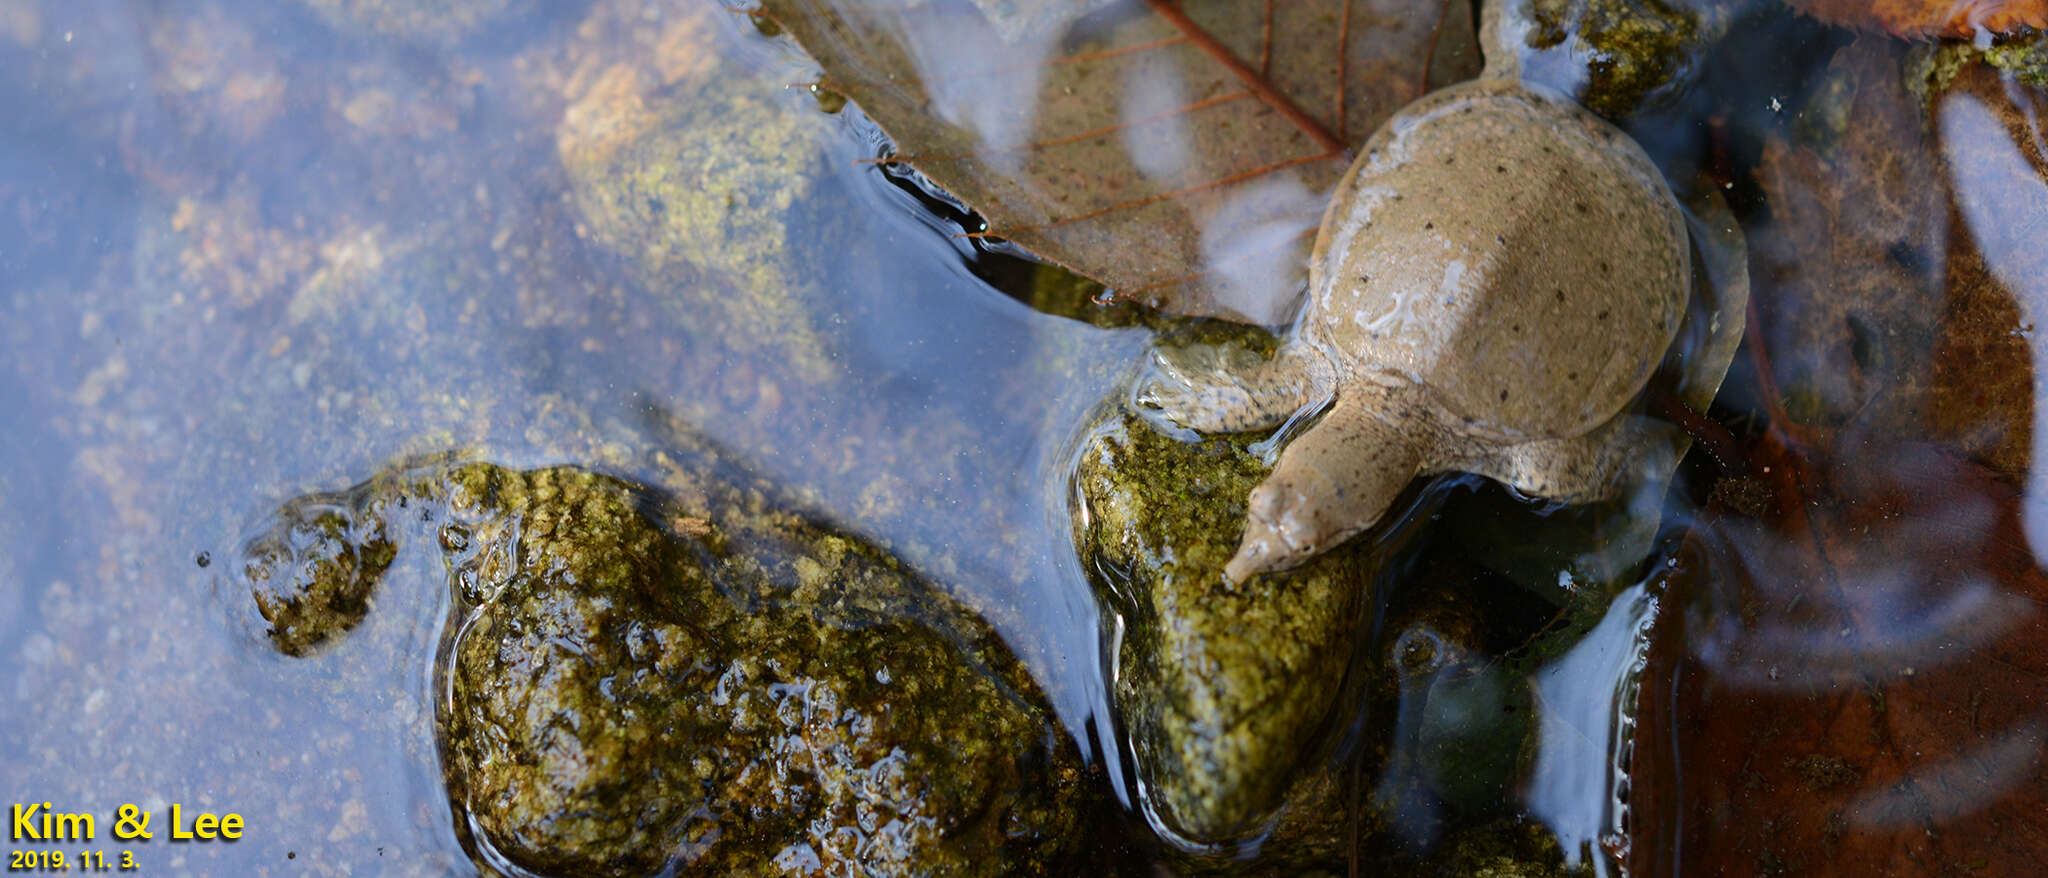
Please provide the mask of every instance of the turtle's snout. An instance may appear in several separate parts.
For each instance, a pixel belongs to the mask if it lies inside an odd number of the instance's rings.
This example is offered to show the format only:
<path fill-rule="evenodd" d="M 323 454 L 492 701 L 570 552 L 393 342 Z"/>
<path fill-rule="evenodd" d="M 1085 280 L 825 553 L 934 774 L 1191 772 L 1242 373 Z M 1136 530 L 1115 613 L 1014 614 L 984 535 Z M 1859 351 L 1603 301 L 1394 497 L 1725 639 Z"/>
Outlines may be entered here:
<path fill-rule="evenodd" d="M 1238 550 L 1225 567 L 1224 575 L 1231 582 L 1241 584 L 1260 574 L 1280 571 L 1300 564 L 1315 552 L 1312 541 L 1302 539 L 1302 529 L 1292 513 L 1300 498 L 1294 498 L 1295 503 L 1287 503 L 1286 488 L 1267 482 L 1255 488 L 1250 496 L 1245 528 Z"/>

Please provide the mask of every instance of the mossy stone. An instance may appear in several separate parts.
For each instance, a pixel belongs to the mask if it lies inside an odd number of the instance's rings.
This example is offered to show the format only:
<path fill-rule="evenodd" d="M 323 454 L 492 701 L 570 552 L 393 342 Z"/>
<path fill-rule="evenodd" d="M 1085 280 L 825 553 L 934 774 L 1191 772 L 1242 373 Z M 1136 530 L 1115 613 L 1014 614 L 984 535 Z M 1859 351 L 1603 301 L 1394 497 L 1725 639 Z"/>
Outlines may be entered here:
<path fill-rule="evenodd" d="M 444 44 L 456 42 L 476 32 L 479 28 L 513 9 L 526 7 L 531 0 L 301 0 L 332 27 L 359 34 L 399 38 L 426 44 Z"/>
<path fill-rule="evenodd" d="M 1293 570 L 1240 584 L 1226 582 L 1221 571 L 1235 550 L 1248 494 L 1268 470 L 1245 436 L 1186 443 L 1165 436 L 1121 408 L 1086 436 L 1075 478 L 1075 538 L 1083 564 L 1106 602 L 1120 615 L 1124 630 L 1118 648 L 1114 697 L 1147 790 L 1147 807 L 1184 840 L 1212 844 L 1238 841 L 1261 833 L 1298 768 L 1312 762 L 1348 667 L 1367 581 L 1368 540 L 1356 542 Z"/>
<path fill-rule="evenodd" d="M 684 874 L 759 874 L 805 870 L 883 875 L 993 875 L 1044 873 L 1069 860 L 1087 839 L 1093 788 L 1070 739 L 1055 726 L 1034 686 L 988 627 L 878 551 L 765 502 L 759 492 L 724 484 L 672 497 L 601 474 L 568 467 L 521 471 L 479 462 L 397 471 L 346 491 L 296 500 L 245 551 L 244 568 L 279 649 L 296 655 L 362 619 L 372 588 L 405 540 L 431 537 L 447 563 L 454 610 L 445 657 L 442 757 L 452 801 L 481 861 L 554 875 L 647 875 L 675 865 Z"/>
<path fill-rule="evenodd" d="M 640 284 L 672 296 L 694 326 L 714 327 L 733 351 L 788 360 L 806 380 L 824 385 L 836 374 L 812 319 L 831 310 L 814 279 L 829 276 L 803 262 L 831 258 L 832 249 L 812 239 L 838 224 L 804 213 L 823 170 L 826 115 L 795 112 L 762 96 L 759 89 L 717 77 L 656 87 L 638 72 L 622 66 L 601 76 L 570 105 L 557 132 L 557 150 L 568 175 L 576 207 L 590 236 L 625 261 Z"/>
<path fill-rule="evenodd" d="M 1705 47 L 1725 29 L 1724 16 L 1713 10 L 1701 12 L 1683 4 L 1671 4 L 1655 0 L 1522 0 L 1532 24 L 1525 45 L 1536 53 L 1562 53 L 1560 62 L 1579 81 L 1574 97 L 1593 112 L 1610 119 L 1620 119 L 1676 91 L 1686 83 Z M 1550 65 L 1525 59 L 1527 70 L 1539 71 Z"/>

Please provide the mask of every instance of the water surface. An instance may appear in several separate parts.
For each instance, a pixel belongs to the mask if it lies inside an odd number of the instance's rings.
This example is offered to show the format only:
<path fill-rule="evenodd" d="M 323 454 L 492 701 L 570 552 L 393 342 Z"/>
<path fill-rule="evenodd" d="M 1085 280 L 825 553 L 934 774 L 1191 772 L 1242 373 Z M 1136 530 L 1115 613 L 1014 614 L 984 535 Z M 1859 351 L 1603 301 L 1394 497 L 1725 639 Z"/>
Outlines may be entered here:
<path fill-rule="evenodd" d="M 975 221 L 876 157 L 884 141 L 857 109 L 834 113 L 804 87 L 818 72 L 794 45 L 713 4 L 612 0 L 555 5 L 466 3 L 490 24 L 394 22 L 372 4 L 94 1 L 0 7 L 0 288 L 0 619 L 0 795 L 105 815 L 124 802 L 239 811 L 251 829 L 238 844 L 137 846 L 145 871 L 470 873 L 435 763 L 431 661 L 445 597 L 432 570 L 392 579 L 363 628 L 315 663 L 269 651 L 218 574 L 244 530 L 292 495 L 346 486 L 409 456 L 454 453 L 519 466 L 573 462 L 656 483 L 665 433 L 681 423 L 726 449 L 834 525 L 871 538 L 984 614 L 1040 681 L 1060 721 L 1126 796 L 1103 675 L 1102 612 L 1074 560 L 1066 522 L 1071 443 L 1096 405 L 1116 396 L 1153 334 L 1033 311 L 1031 265 L 959 235 Z M 1839 96 L 1897 66 L 1832 60 L 1849 35 L 1759 12 L 1749 46 L 1717 48 L 1690 90 L 1628 121 L 1671 176 L 1722 181 L 1750 238 L 1768 358 L 1742 357 L 1713 415 L 1748 451 L 1729 467 L 1695 454 L 1654 516 L 1655 558 L 1622 566 L 1614 600 L 1556 625 L 1585 634 L 1547 657 L 1503 647 L 1541 712 L 1530 768 L 1507 807 L 1554 830 L 1571 859 L 1611 872 L 1625 851 L 1644 872 L 1673 873 L 1718 841 L 1760 866 L 1787 843 L 1705 819 L 1716 811 L 1784 817 L 1819 844 L 1882 845 L 1930 822 L 1966 840 L 1938 852 L 1951 865 L 2042 846 L 2043 744 L 2040 569 L 2031 551 L 2040 507 L 2030 453 L 2033 357 L 2041 210 L 2040 89 L 1980 84 L 1943 111 L 1926 144 L 1935 195 L 1904 206 L 1896 236 L 1876 248 L 1906 279 L 1860 280 L 1814 237 L 1800 198 L 1896 177 L 1807 170 L 1785 144 L 1850 140 L 1811 133 L 1869 109 Z M 664 112 L 673 100 L 708 101 L 681 142 L 715 145 L 692 155 L 788 196 L 787 204 L 685 232 L 718 256 L 651 257 L 585 211 L 600 185 L 575 159 L 606 147 L 603 121 Z M 1754 534 L 1716 481 L 1796 460 L 1831 476 L 1797 483 L 1866 532 L 1884 499 L 1841 489 L 1870 473 L 1907 473 L 1877 487 L 1975 486 L 1911 508 L 1895 545 L 1862 541 L 1846 582 L 1788 560 L 1808 533 L 1769 516 Z M 1768 717 L 1841 695 L 1891 691 L 1890 729 L 1910 721 L 1931 667 L 1966 671 L 1971 737 L 1931 721 L 1865 755 L 1847 727 L 1783 728 Z M 1700 748 L 1702 716 L 1731 739 L 1774 746 L 1760 766 Z M 1528 596 L 1497 599 L 1532 641 L 1560 610 Z M 724 305 L 771 287 L 800 307 L 766 315 Z M 1916 783 L 1953 791 L 1935 807 L 1896 791 Z M 776 137 L 746 153 L 737 118 Z M 1478 595 L 1507 595 L 1511 577 L 1488 570 Z M 1872 289 L 1895 280 L 1924 286 L 1910 301 Z M 1693 578 L 1673 593 L 1663 576 L 1680 557 Z M 1967 290 L 1941 266 L 1985 266 Z M 1935 395 L 1927 406 L 1885 395 L 1909 385 Z M 1765 803 L 1773 784 L 1813 800 Z M 1680 712 L 1636 712 L 1637 693 Z M 1664 746 L 1633 749 L 1649 722 Z"/>

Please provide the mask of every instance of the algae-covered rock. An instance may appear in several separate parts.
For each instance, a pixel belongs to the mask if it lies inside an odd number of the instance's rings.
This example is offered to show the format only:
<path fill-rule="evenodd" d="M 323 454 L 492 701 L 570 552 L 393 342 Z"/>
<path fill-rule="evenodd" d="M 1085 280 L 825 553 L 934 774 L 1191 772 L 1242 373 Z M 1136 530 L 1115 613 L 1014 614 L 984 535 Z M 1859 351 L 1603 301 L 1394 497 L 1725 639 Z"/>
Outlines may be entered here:
<path fill-rule="evenodd" d="M 1350 746 L 1302 767 L 1291 780 L 1272 828 L 1257 850 L 1263 874 L 1290 874 L 1309 869 L 1339 869 L 1353 856 L 1384 865 L 1399 874 L 1472 874 L 1457 866 L 1460 845 L 1499 829 L 1498 819 L 1517 812 L 1516 788 L 1524 777 L 1535 744 L 1528 662 L 1503 660 L 1498 645 L 1516 641 L 1533 620 L 1520 618 L 1524 603 L 1499 601 L 1474 585 L 1475 569 L 1449 541 L 1438 541 L 1401 564 L 1386 600 L 1380 634 L 1352 671 L 1360 680 L 1342 695 Z M 1198 860 L 1185 865 L 1190 873 L 1229 874 L 1231 864 Z M 1516 860 L 1525 867 L 1551 861 L 1530 855 Z"/>
<path fill-rule="evenodd" d="M 1412 843 L 1435 840 L 1450 815 L 1487 816 L 1507 809 L 1534 743 L 1530 691 L 1518 668 L 1499 661 L 1485 650 L 1481 614 L 1469 590 L 1446 578 L 1433 577 L 1432 587 L 1410 597 L 1412 606 L 1391 632 L 1383 666 L 1396 691 L 1387 753 L 1374 794 L 1374 803 L 1399 835 Z"/>
<path fill-rule="evenodd" d="M 392 37 L 427 43 L 454 42 L 473 33 L 482 25 L 514 8 L 526 6 L 531 0 L 301 0 L 332 27 L 361 34 Z"/>
<path fill-rule="evenodd" d="M 1260 833 L 1297 769 L 1311 762 L 1345 676 L 1369 578 L 1370 541 L 1355 542 L 1290 571 L 1240 584 L 1226 583 L 1221 571 L 1236 547 L 1247 495 L 1268 470 L 1244 436 L 1187 444 L 1163 435 L 1130 413 L 1118 410 L 1085 438 L 1075 478 L 1075 538 L 1083 566 L 1125 626 L 1118 648 L 1114 695 L 1153 811 L 1167 827 L 1190 842 L 1215 844 L 1244 840 Z"/>
<path fill-rule="evenodd" d="M 1121 624 L 1113 695 L 1146 791 L 1143 805 L 1184 844 L 1218 851 L 1259 837 L 1263 861 L 1296 865 L 1324 862 L 1343 848 L 1352 809 L 1332 805 L 1340 790 L 1332 737 L 1372 697 L 1392 711 L 1399 688 L 1391 680 L 1369 693 L 1366 683 L 1382 664 L 1353 668 L 1370 599 L 1379 588 L 1401 587 L 1399 557 L 1420 531 L 1416 524 L 1435 503 L 1429 491 L 1372 539 L 1354 540 L 1302 566 L 1240 584 L 1227 581 L 1222 568 L 1236 549 L 1248 490 L 1268 474 L 1255 436 L 1241 434 L 1187 443 L 1163 434 L 1126 408 L 1110 413 L 1084 437 L 1075 478 L 1074 536 L 1083 567 Z M 1374 742 L 1365 757 L 1376 762 L 1386 742 Z"/>
<path fill-rule="evenodd" d="M 1474 583 L 1484 574 L 1454 541 L 1424 539 L 1442 490 L 1428 486 L 1376 540 L 1358 540 L 1292 570 L 1235 586 L 1220 571 L 1235 548 L 1246 490 L 1267 473 L 1254 436 L 1237 436 L 1182 443 L 1125 409 L 1110 412 L 1084 436 L 1074 482 L 1074 533 L 1080 560 L 1119 624 L 1113 695 L 1150 814 L 1183 848 L 1168 855 L 1181 874 L 1293 874 L 1343 868 L 1348 859 L 1397 864 L 1415 874 L 1461 874 L 1465 864 L 1503 874 L 1561 875 L 1555 843 L 1542 852 L 1511 841 L 1523 828 L 1489 822 L 1515 809 L 1514 790 L 1529 762 L 1534 712 L 1525 675 L 1534 665 L 1503 660 L 1544 618 L 1543 602 L 1495 578 L 1487 588 L 1508 588 L 1515 598 L 1502 605 Z M 1386 620 L 1371 643 L 1364 642 L 1375 614 Z M 1462 851 L 1485 841 L 1485 857 Z"/>
<path fill-rule="evenodd" d="M 718 328 L 724 342 L 740 353 L 760 352 L 790 359 L 806 379 L 823 383 L 834 374 L 811 320 L 829 310 L 813 280 L 823 273 L 802 268 L 803 253 L 825 260 L 831 252 L 811 239 L 833 224 L 805 214 L 807 197 L 820 175 L 825 128 L 820 119 L 776 106 L 758 82 L 736 82 L 695 71 L 658 87 L 647 72 L 623 64 L 602 73 L 574 99 L 557 131 L 557 150 L 570 179 L 575 204 L 590 235 L 627 261 L 636 277 L 651 289 L 672 291 L 689 311 L 692 325 Z"/>
<path fill-rule="evenodd" d="M 526 472 L 470 462 L 395 472 L 344 492 L 294 501 L 247 550 L 245 567 L 277 647 L 293 654 L 356 623 L 374 581 L 409 538 L 438 547 L 447 562 L 456 617 L 446 654 L 442 753 L 451 797 L 483 860 L 550 875 L 644 875 L 675 864 L 686 874 L 996 875 L 1043 872 L 1068 858 L 1086 840 L 1087 783 L 1072 742 L 1052 725 L 1037 691 L 987 628 L 875 549 L 772 506 L 758 490 L 708 482 L 674 497 L 567 466 Z"/>
<path fill-rule="evenodd" d="M 276 648 L 287 655 L 304 656 L 329 639 L 355 626 L 369 610 L 371 592 L 395 557 L 395 547 L 386 535 L 380 507 L 386 497 L 376 492 L 362 490 L 329 495 L 313 495 L 292 501 L 278 516 L 276 526 L 253 539 L 242 549 L 243 574 L 263 619 L 270 624 L 267 634 Z"/>
<path fill-rule="evenodd" d="M 1705 47 L 1724 33 L 1738 4 L 1702 5 L 1645 0 L 1498 0 L 1517 4 L 1511 15 L 1524 29 L 1522 65 L 1525 77 L 1567 91 L 1589 109 L 1610 119 L 1619 119 L 1684 87 Z"/>
<path fill-rule="evenodd" d="M 1465 878 L 1566 878 L 1570 876 L 1590 876 L 1596 873 L 1591 863 L 1582 857 L 1576 866 L 1568 865 L 1555 835 L 1544 827 L 1525 818 L 1505 818 L 1462 831 L 1447 840 L 1446 851 L 1436 868 L 1424 873 Z"/>
<path fill-rule="evenodd" d="M 1983 51 L 1984 61 L 1995 68 L 2008 73 L 2025 84 L 2037 87 L 2048 87 L 2048 33 L 2037 31 L 2031 33 L 2002 40 Z"/>
<path fill-rule="evenodd" d="M 1908 67 L 1923 67 L 1924 82 L 1912 82 L 1915 92 L 1929 90 L 1935 93 L 1946 92 L 1960 72 L 1979 61 L 2023 84 L 2048 89 L 2048 32 L 2030 32 L 2000 38 L 1983 47 L 1970 41 L 1945 40 L 1927 50 Z"/>

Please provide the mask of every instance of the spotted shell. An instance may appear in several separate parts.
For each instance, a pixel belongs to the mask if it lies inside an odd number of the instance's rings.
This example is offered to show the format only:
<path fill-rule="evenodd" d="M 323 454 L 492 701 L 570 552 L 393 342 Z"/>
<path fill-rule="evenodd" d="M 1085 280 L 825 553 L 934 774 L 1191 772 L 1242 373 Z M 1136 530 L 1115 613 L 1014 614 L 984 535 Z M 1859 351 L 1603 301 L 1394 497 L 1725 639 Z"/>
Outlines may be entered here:
<path fill-rule="evenodd" d="M 1510 80 L 1488 79 L 1438 91 L 1403 110 L 1373 137 L 1333 195 L 1313 251 L 1309 302 L 1297 331 L 1345 373 L 1391 383 L 1422 384 L 1453 431 L 1477 442 L 1578 437 L 1609 421 L 1644 385 L 1674 337 L 1687 303 L 1690 263 L 1685 222 L 1660 174 L 1633 139 L 1565 97 L 1549 95 Z"/>

